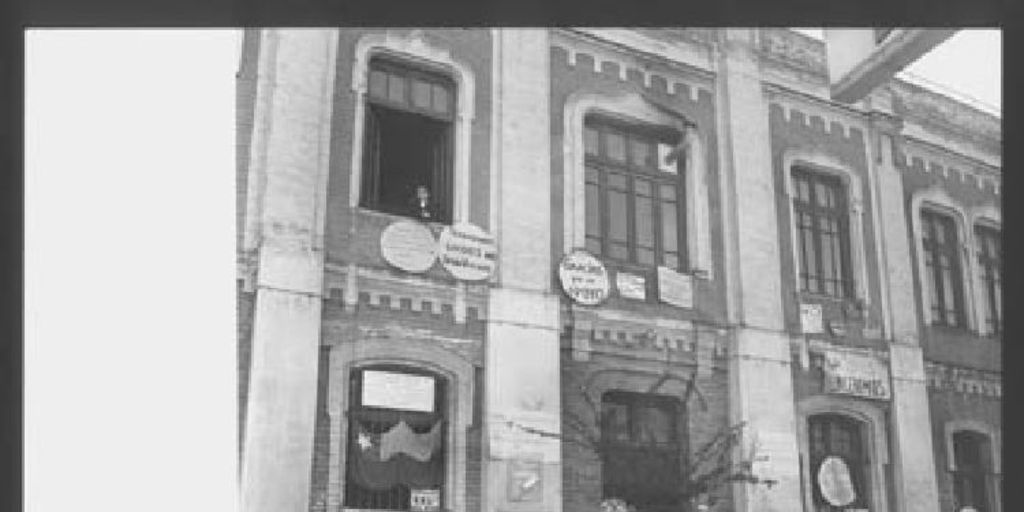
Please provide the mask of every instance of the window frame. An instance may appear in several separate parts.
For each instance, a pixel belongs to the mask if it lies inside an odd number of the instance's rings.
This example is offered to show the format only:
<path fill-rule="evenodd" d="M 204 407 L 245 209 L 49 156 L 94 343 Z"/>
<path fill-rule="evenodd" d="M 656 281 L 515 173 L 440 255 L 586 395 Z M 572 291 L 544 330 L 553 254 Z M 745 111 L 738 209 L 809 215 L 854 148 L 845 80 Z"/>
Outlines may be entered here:
<path fill-rule="evenodd" d="M 924 207 L 919 210 L 920 220 L 920 231 L 918 235 L 921 251 L 921 272 L 924 276 L 923 283 L 924 306 L 927 310 L 930 325 L 957 329 L 969 329 L 967 307 L 963 278 L 964 261 L 960 253 L 961 240 L 956 217 L 944 211 L 930 207 Z M 945 256 L 949 261 L 950 282 L 952 289 L 954 323 L 949 320 L 941 265 L 936 264 L 939 256 Z M 941 223 L 945 242 L 938 242 L 936 236 Z M 932 300 L 933 293 L 937 301 Z"/>
<path fill-rule="evenodd" d="M 953 500 L 957 510 L 964 506 L 963 488 L 965 483 L 969 483 L 973 491 L 978 493 L 982 501 L 977 508 L 974 500 L 970 500 L 972 505 L 980 512 L 994 512 L 992 490 L 994 472 L 992 470 L 992 439 L 984 433 L 963 429 L 954 431 L 950 435 L 950 442 L 951 452 L 947 455 L 952 459 L 949 470 L 951 479 Z M 964 462 L 961 457 L 965 449 L 958 441 L 965 440 L 970 442 L 975 450 L 973 454 L 977 459 L 976 468 L 969 465 L 965 468 Z"/>
<path fill-rule="evenodd" d="M 842 178 L 831 173 L 826 173 L 798 163 L 790 168 L 792 218 L 797 275 L 797 288 L 800 292 L 840 300 L 852 300 L 857 298 L 857 291 L 855 287 L 850 214 L 848 205 L 849 193 L 847 185 Z M 820 225 L 822 219 L 835 219 L 837 226 L 835 235 L 839 243 L 839 270 L 833 272 L 834 278 L 823 274 L 823 245 L 825 236 Z M 810 217 L 811 244 L 814 254 L 808 255 L 800 219 L 803 214 Z M 818 184 L 827 187 L 835 199 L 834 206 L 821 206 L 817 199 Z M 800 197 L 799 188 L 802 181 L 808 184 L 809 198 L 805 201 Z M 815 276 L 810 274 L 807 262 L 809 255 L 814 257 Z M 834 292 L 828 292 L 825 281 L 831 281 L 836 288 Z M 811 287 L 812 278 L 818 282 L 817 290 Z"/>
<path fill-rule="evenodd" d="M 350 447 L 358 430 L 352 426 L 362 420 L 390 421 L 394 422 L 410 420 L 414 423 L 442 421 L 439 453 L 441 457 L 441 481 L 438 487 L 440 491 L 440 510 L 450 509 L 452 499 L 449 495 L 449 468 L 450 463 L 447 431 L 450 427 L 451 420 L 449 416 L 450 385 L 446 376 L 417 367 L 392 363 L 376 363 L 351 368 L 348 373 L 348 397 L 345 418 L 346 428 L 345 445 Z M 432 378 L 434 382 L 434 400 L 432 412 L 408 411 L 363 405 L 361 400 L 365 371 L 384 371 Z M 345 476 L 341 484 L 344 490 L 341 502 L 342 507 L 352 509 L 393 511 L 412 510 L 411 505 L 408 509 L 391 506 L 381 508 L 350 502 L 357 499 L 353 492 L 352 469 L 354 453 L 347 453 L 342 463 Z"/>
<path fill-rule="evenodd" d="M 457 80 L 445 73 L 407 60 L 384 54 L 375 54 L 370 56 L 366 66 L 366 78 L 367 86 L 363 103 L 362 162 L 359 168 L 360 182 L 357 205 L 361 208 L 388 214 L 416 218 L 413 214 L 395 205 L 382 205 L 380 186 L 385 179 L 381 176 L 380 161 L 380 118 L 385 113 L 417 116 L 438 123 L 437 135 L 440 139 L 433 148 L 441 153 L 432 155 L 430 183 L 431 215 L 429 221 L 449 224 L 454 222 L 455 210 L 456 137 L 459 94 Z M 415 105 L 413 86 L 414 80 L 431 85 L 431 104 L 434 102 L 435 86 L 443 89 L 447 104 L 447 108 L 444 114 Z M 373 91 L 374 72 L 383 72 L 386 78 L 385 96 L 375 95 Z M 390 86 L 393 75 L 403 80 L 402 101 L 392 100 Z"/>
<path fill-rule="evenodd" d="M 604 458 L 619 460 L 630 457 L 639 457 L 649 460 L 660 458 L 671 462 L 669 481 L 682 482 L 685 475 L 685 459 L 688 455 L 686 443 L 686 406 L 673 396 L 644 393 L 616 389 L 605 391 L 601 397 L 600 433 L 601 453 Z M 672 496 L 671 488 L 661 489 L 657 496 L 649 496 L 646 503 L 639 503 L 635 496 L 612 495 L 609 487 L 622 486 L 621 482 L 612 481 L 611 472 L 607 470 L 607 463 L 602 459 L 601 494 L 605 499 L 613 498 L 625 499 L 642 510 L 648 507 L 658 511 L 663 507 L 678 506 L 678 496 Z M 653 408 L 658 410 L 671 420 L 668 429 L 670 436 L 666 442 L 646 442 L 642 439 L 640 423 L 640 411 L 645 408 Z M 609 405 L 624 407 L 626 410 L 625 417 L 628 439 L 620 440 L 609 437 Z M 667 500 L 676 504 L 650 504 Z"/>
<path fill-rule="evenodd" d="M 652 269 L 663 266 L 679 272 L 687 272 L 690 268 L 687 218 L 688 214 L 685 155 L 677 155 L 675 162 L 676 170 L 674 174 L 658 170 L 659 144 L 668 144 L 675 148 L 679 147 L 682 136 L 671 127 L 624 121 L 613 116 L 591 113 L 584 116 L 582 125 L 584 144 L 581 149 L 583 156 L 584 247 L 602 257 L 632 269 Z M 620 190 L 624 193 L 626 217 L 625 232 L 625 258 L 612 254 L 610 198 L 614 188 L 608 183 L 611 174 L 625 177 L 625 188 Z M 652 262 L 641 262 L 637 210 L 638 196 L 649 199 Z M 675 251 L 665 250 L 666 234 L 663 215 L 664 204 L 673 204 L 675 209 Z M 590 233 L 590 204 L 588 200 L 590 185 L 596 185 L 598 201 L 597 212 L 599 223 L 596 240 L 600 247 L 593 247 L 595 236 Z M 607 133 L 620 136 L 623 141 L 623 158 L 620 162 L 607 156 Z M 649 152 L 647 162 L 652 165 L 638 165 L 634 160 L 635 142 L 645 145 Z M 591 131 L 597 132 L 598 146 L 595 153 L 588 151 L 587 134 Z M 675 197 L 669 201 L 661 196 L 661 186 L 671 186 Z M 647 196 L 639 192 L 636 183 L 641 180 L 648 184 Z M 676 265 L 667 265 L 667 255 L 674 252 Z M 598 177 L 596 182 L 589 178 L 592 173 Z"/>
<path fill-rule="evenodd" d="M 842 413 L 832 412 L 820 412 L 806 416 L 807 442 L 807 453 L 812 505 L 815 512 L 837 512 L 846 508 L 832 506 L 822 497 L 816 481 L 817 471 L 821 463 L 831 450 L 829 446 L 825 446 L 825 454 L 816 454 L 814 436 L 815 428 L 814 424 L 820 422 L 827 426 L 823 435 L 823 442 L 827 445 L 831 445 L 837 429 L 846 429 L 846 433 L 853 433 L 856 447 L 854 455 L 846 454 L 841 455 L 851 471 L 857 471 L 857 475 L 852 475 L 857 496 L 854 502 L 847 507 L 872 509 L 875 501 L 874 494 L 872 473 L 875 463 L 871 457 L 872 448 L 869 436 L 862 421 Z"/>

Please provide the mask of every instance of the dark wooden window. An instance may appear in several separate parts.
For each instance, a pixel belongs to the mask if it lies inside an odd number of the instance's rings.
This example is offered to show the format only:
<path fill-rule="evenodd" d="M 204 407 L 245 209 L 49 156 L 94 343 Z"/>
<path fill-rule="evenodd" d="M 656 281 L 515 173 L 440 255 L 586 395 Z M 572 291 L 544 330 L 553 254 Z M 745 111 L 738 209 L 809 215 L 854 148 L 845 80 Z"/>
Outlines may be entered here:
<path fill-rule="evenodd" d="M 621 498 L 642 512 L 665 512 L 678 510 L 680 502 L 678 493 L 682 482 L 681 460 L 684 456 L 680 428 L 683 423 L 680 418 L 681 408 L 678 401 L 671 397 L 618 391 L 609 391 L 602 396 L 602 458 L 603 498 Z"/>
<path fill-rule="evenodd" d="M 846 416 L 835 414 L 823 414 L 810 417 L 808 421 L 811 478 L 815 512 L 839 512 L 851 509 L 870 509 L 870 459 L 868 455 L 868 446 L 864 437 L 861 423 Z M 827 463 L 828 467 L 823 471 L 822 466 Z"/>
<path fill-rule="evenodd" d="M 978 254 L 978 260 L 981 273 L 983 292 L 984 320 L 987 327 L 986 331 L 998 336 L 1002 331 L 1001 272 L 1001 238 L 999 230 L 985 226 L 977 226 L 975 231 Z"/>
<path fill-rule="evenodd" d="M 364 136 L 364 157 L 360 206 L 393 214 L 440 222 L 450 222 L 453 194 L 452 164 L 455 105 L 454 84 L 448 77 L 390 59 L 375 57 L 370 61 Z"/>
<path fill-rule="evenodd" d="M 418 490 L 436 490 L 440 496 L 440 508 L 444 510 L 446 498 L 444 494 L 446 453 L 445 444 L 446 419 L 445 415 L 446 391 L 445 380 L 422 370 L 389 365 L 354 369 L 350 377 L 350 405 L 347 416 L 348 426 L 344 506 L 349 508 L 387 510 L 411 510 L 411 495 Z M 379 402 L 373 405 L 365 403 L 364 382 L 367 372 L 403 375 L 430 382 L 433 387 L 432 400 L 424 407 L 382 406 Z M 395 447 L 410 447 L 420 450 L 394 451 Z M 435 441 L 432 450 L 423 449 L 431 440 Z M 398 424 L 404 423 L 408 430 Z"/>
<path fill-rule="evenodd" d="M 851 274 L 849 232 L 849 216 L 847 212 L 845 190 L 839 178 L 828 175 L 795 168 L 792 173 L 794 192 L 793 201 L 800 268 L 799 280 L 802 291 L 840 298 L 850 298 L 853 289 Z"/>
<path fill-rule="evenodd" d="M 586 248 L 591 252 L 622 262 L 648 267 L 662 265 L 677 270 L 685 269 L 686 263 L 683 175 L 681 156 L 669 164 L 665 164 L 666 150 L 675 147 L 679 139 L 678 134 L 668 130 L 625 124 L 589 115 L 585 122 L 585 174 Z"/>
<path fill-rule="evenodd" d="M 963 295 L 960 251 L 955 223 L 952 217 L 929 210 L 923 210 L 921 214 L 922 226 L 922 242 L 925 264 L 924 272 L 933 324 L 954 327 L 964 327 L 966 322 Z"/>
<path fill-rule="evenodd" d="M 953 473 L 954 493 L 956 504 L 955 510 L 960 510 L 964 507 L 970 506 L 979 512 L 990 512 L 988 492 L 988 445 L 987 438 L 983 435 L 973 432 L 962 431 L 953 433 L 954 465 L 955 469 Z"/>

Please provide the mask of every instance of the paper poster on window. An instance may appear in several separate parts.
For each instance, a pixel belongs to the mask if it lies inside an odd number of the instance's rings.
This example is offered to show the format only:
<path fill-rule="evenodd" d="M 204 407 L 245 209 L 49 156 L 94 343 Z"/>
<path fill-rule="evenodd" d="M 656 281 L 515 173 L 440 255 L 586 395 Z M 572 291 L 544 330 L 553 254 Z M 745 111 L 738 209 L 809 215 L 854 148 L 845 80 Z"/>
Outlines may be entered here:
<path fill-rule="evenodd" d="M 823 333 L 822 306 L 819 304 L 800 304 L 800 309 L 801 331 L 806 334 L 814 334 Z"/>
<path fill-rule="evenodd" d="M 368 370 L 363 373 L 362 392 L 362 405 L 366 406 L 425 412 L 432 412 L 434 408 L 434 394 L 435 384 L 434 379 L 428 376 L 375 370 Z"/>
<path fill-rule="evenodd" d="M 412 489 L 410 495 L 410 501 L 411 509 L 416 512 L 437 512 L 440 508 L 440 489 Z"/>
<path fill-rule="evenodd" d="M 507 486 L 507 493 L 509 501 L 520 502 L 538 502 L 543 500 L 543 469 L 542 456 L 538 454 L 525 454 L 509 461 L 509 466 Z"/>
<path fill-rule="evenodd" d="M 646 282 L 644 276 L 623 272 L 616 272 L 616 287 L 620 296 L 626 298 L 640 300 L 646 300 Z"/>
<path fill-rule="evenodd" d="M 692 279 L 691 276 L 676 272 L 666 267 L 659 266 L 657 269 L 658 289 L 659 299 L 663 302 L 685 308 L 693 308 L 693 303 Z"/>

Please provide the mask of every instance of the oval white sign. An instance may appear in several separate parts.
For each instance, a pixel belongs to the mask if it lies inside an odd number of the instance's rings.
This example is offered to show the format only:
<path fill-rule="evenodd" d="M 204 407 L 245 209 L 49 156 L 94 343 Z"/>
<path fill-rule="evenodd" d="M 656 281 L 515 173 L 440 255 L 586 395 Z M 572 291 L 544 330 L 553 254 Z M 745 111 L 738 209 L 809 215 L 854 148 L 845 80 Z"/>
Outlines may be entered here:
<path fill-rule="evenodd" d="M 439 258 L 443 266 L 457 279 L 469 281 L 476 281 L 488 279 L 495 269 L 497 260 L 497 251 L 493 237 L 475 225 L 463 223 L 443 228 L 439 238 Z"/>
<path fill-rule="evenodd" d="M 844 507 L 855 501 L 856 496 L 848 466 L 841 458 L 834 456 L 828 456 L 819 467 L 818 476 L 819 489 L 823 497 L 832 505 L 838 507 Z"/>
<path fill-rule="evenodd" d="M 564 256 L 559 266 L 559 276 L 562 287 L 566 294 L 575 302 L 586 305 L 596 305 L 602 303 L 609 295 L 609 278 L 607 270 L 602 262 L 587 252 L 578 250 Z"/>
<path fill-rule="evenodd" d="M 437 256 L 437 244 L 429 228 L 422 224 L 410 221 L 396 221 L 385 228 L 381 235 L 380 242 L 381 251 L 384 258 L 388 263 L 400 269 L 414 273 L 422 273 L 427 271 L 433 264 Z"/>

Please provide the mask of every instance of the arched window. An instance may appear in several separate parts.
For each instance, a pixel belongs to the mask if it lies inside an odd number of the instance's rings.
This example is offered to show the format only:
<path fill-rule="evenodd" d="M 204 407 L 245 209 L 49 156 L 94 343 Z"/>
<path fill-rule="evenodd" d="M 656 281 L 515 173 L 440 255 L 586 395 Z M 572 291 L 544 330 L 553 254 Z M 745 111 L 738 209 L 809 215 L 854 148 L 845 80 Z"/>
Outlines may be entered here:
<path fill-rule="evenodd" d="M 955 220 L 950 216 L 933 209 L 923 209 L 921 213 L 921 232 L 926 287 L 928 291 L 930 316 L 933 324 L 951 327 L 967 328 L 962 277 L 962 263 L 960 255 L 960 244 Z"/>
<path fill-rule="evenodd" d="M 364 136 L 361 207 L 437 222 L 448 222 L 452 219 L 453 179 L 453 130 L 455 122 L 455 83 L 445 75 L 409 65 L 396 59 L 375 56 L 370 61 Z"/>
<path fill-rule="evenodd" d="M 997 336 L 1002 333 L 1001 270 L 1001 236 L 998 229 L 986 225 L 978 224 L 975 228 L 975 240 L 977 248 L 977 259 L 981 282 L 981 297 L 980 304 L 982 315 L 980 321 L 984 327 L 984 333 Z"/>
<path fill-rule="evenodd" d="M 448 498 L 444 495 L 446 470 L 445 441 L 446 382 L 443 378 L 422 370 L 392 365 L 382 365 L 354 369 L 351 374 L 348 419 L 348 443 L 345 476 L 345 507 L 360 509 L 395 510 L 438 510 L 444 508 Z"/>
<path fill-rule="evenodd" d="M 792 171 L 793 205 L 798 260 L 800 291 L 840 298 L 852 298 L 854 293 L 851 258 L 849 228 L 850 221 L 847 206 L 847 192 L 839 177 L 824 173 L 814 172 L 804 167 L 794 167 Z"/>
<path fill-rule="evenodd" d="M 955 510 L 959 511 L 966 507 L 972 507 L 978 512 L 991 512 L 988 487 L 991 464 L 988 438 L 984 435 L 973 431 L 958 431 L 953 434 L 953 485 L 955 504 Z"/>
<path fill-rule="evenodd" d="M 657 512 L 678 510 L 680 505 L 678 492 L 682 482 L 681 460 L 684 455 L 682 451 L 681 406 L 677 400 L 668 396 L 629 392 L 616 390 L 606 392 L 602 397 L 601 422 L 602 493 L 604 498 L 619 498 L 636 507 L 640 512 Z"/>
<path fill-rule="evenodd" d="M 870 509 L 872 501 L 870 483 L 871 462 L 862 424 L 856 420 L 840 414 L 819 414 L 808 417 L 808 436 L 813 504 L 815 512 L 838 512 L 853 509 Z"/>

